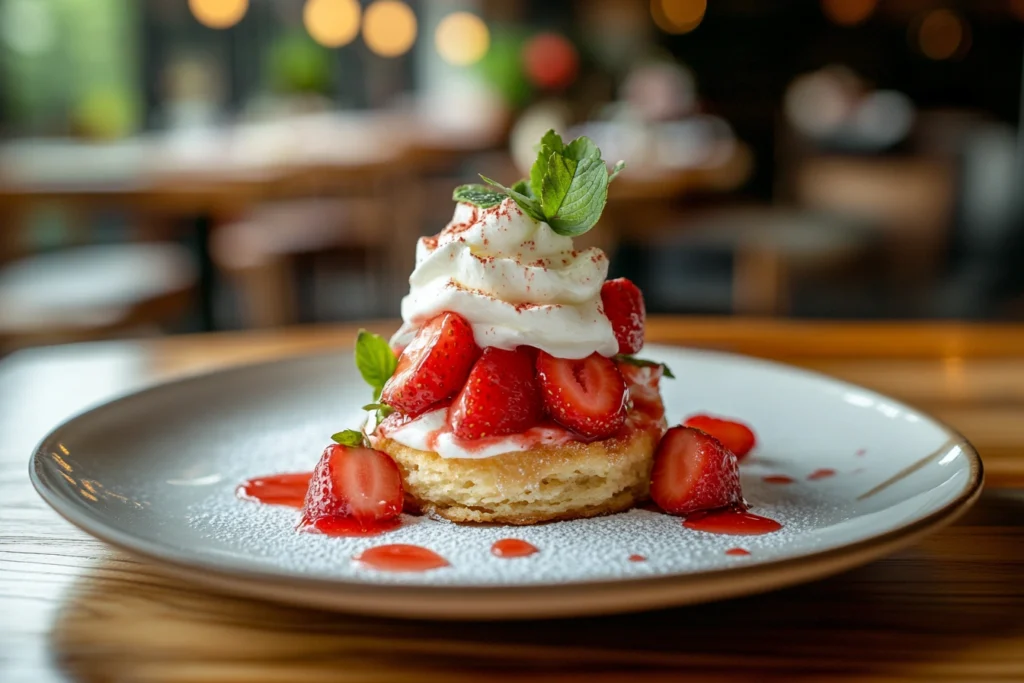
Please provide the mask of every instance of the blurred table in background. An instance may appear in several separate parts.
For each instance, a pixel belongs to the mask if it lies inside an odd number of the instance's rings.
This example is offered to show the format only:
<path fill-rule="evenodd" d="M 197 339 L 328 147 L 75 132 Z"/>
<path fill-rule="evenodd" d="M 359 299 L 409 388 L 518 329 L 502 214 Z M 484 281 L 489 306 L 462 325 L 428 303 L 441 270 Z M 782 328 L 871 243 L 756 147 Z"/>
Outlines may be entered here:
<path fill-rule="evenodd" d="M 830 579 L 757 597 L 636 615 L 523 623 L 429 623 L 346 616 L 219 595 L 162 574 L 158 567 L 107 547 L 64 522 L 32 490 L 25 467 L 34 444 L 61 420 L 85 407 L 154 382 L 229 366 L 324 350 L 351 348 L 356 326 L 330 326 L 53 347 L 20 352 L 0 362 L 0 504 L 0 677 L 4 682 L 95 681 L 482 681 L 608 681 L 628 678 L 668 682 L 690 677 L 716 681 L 909 681 L 1024 680 L 1024 542 L 1024 467 L 1024 326 L 888 323 L 821 324 L 742 319 L 656 318 L 649 321 L 648 340 L 747 353 L 818 370 L 893 395 L 944 420 L 970 437 L 984 458 L 988 490 L 968 516 L 908 550 Z M 394 322 L 367 325 L 382 334 L 394 330 Z"/>
<path fill-rule="evenodd" d="M 13 231 L 30 210 L 45 204 L 70 207 L 79 212 L 106 210 L 130 211 L 171 221 L 177 235 L 191 241 L 198 261 L 201 317 L 204 329 L 216 328 L 212 290 L 216 270 L 210 254 L 210 234 L 216 227 L 243 214 L 259 202 L 304 197 L 372 197 L 388 210 L 388 227 L 392 241 L 411 245 L 417 233 L 415 193 L 407 188 L 420 166 L 448 162 L 459 155 L 496 146 L 504 132 L 499 122 L 485 122 L 480 128 L 449 130 L 435 120 L 412 111 L 318 114 L 261 123 L 238 124 L 219 128 L 152 134 L 104 144 L 73 141 L 31 140 L 12 142 L 0 148 L 0 215 L 5 219 L 7 251 L 17 253 Z M 395 270 L 411 264 L 411 258 L 394 262 Z"/>

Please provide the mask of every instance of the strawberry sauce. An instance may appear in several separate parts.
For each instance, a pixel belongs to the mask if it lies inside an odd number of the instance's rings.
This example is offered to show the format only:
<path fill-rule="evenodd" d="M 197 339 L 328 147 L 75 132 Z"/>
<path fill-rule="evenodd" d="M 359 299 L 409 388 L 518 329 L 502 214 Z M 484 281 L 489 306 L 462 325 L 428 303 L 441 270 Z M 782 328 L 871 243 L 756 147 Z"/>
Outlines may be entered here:
<path fill-rule="evenodd" d="M 751 553 L 747 550 L 743 548 L 736 547 L 725 551 L 725 554 L 731 556 L 749 556 Z"/>
<path fill-rule="evenodd" d="M 833 469 L 826 468 L 822 468 L 813 472 L 807 476 L 807 480 L 814 481 L 834 476 L 837 472 Z"/>
<path fill-rule="evenodd" d="M 443 557 L 431 550 L 420 546 L 405 544 L 393 544 L 374 547 L 363 552 L 354 558 L 355 561 L 365 566 L 382 571 L 399 572 L 421 572 L 449 566 L 449 562 Z"/>
<path fill-rule="evenodd" d="M 242 483 L 236 490 L 237 498 L 269 505 L 278 505 L 298 508 L 302 508 L 312 474 L 310 472 L 271 475 L 264 477 L 253 478 Z"/>
<path fill-rule="evenodd" d="M 510 538 L 506 538 L 495 542 L 491 548 L 491 553 L 497 557 L 508 558 L 526 557 L 539 552 L 537 548 L 531 544 L 520 539 Z"/>
<path fill-rule="evenodd" d="M 771 484 L 777 484 L 781 485 L 793 483 L 795 480 L 789 476 L 783 475 L 770 475 L 763 477 L 763 482 Z"/>
<path fill-rule="evenodd" d="M 750 513 L 738 507 L 696 512 L 686 516 L 683 526 L 695 530 L 726 535 L 761 535 L 778 531 L 783 525 L 774 520 Z"/>
<path fill-rule="evenodd" d="M 644 562 L 648 559 L 644 556 L 639 554 L 633 554 L 628 557 L 629 562 Z"/>
<path fill-rule="evenodd" d="M 369 537 L 376 536 L 401 527 L 401 520 L 397 518 L 390 520 L 364 523 L 351 517 L 326 517 L 311 522 L 303 521 L 298 528 L 304 531 L 315 532 L 334 537 Z"/>

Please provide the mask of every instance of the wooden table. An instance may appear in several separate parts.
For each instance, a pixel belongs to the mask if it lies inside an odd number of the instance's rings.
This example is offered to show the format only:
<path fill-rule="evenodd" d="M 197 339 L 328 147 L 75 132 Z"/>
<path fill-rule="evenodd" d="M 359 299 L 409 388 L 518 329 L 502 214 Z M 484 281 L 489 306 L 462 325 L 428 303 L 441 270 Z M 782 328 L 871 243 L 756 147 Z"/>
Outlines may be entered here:
<path fill-rule="evenodd" d="M 648 339 L 737 351 L 786 361 L 825 372 L 889 393 L 932 413 L 963 431 L 978 447 L 986 463 L 988 489 L 975 509 L 956 525 L 895 556 L 828 580 L 757 597 L 636 615 L 534 623 L 436 624 L 344 616 L 221 596 L 162 575 L 157 567 L 110 549 L 67 524 L 42 503 L 27 481 L 27 462 L 34 443 L 64 417 L 98 401 L 159 380 L 230 365 L 349 345 L 354 328 L 332 327 L 69 346 L 20 352 L 0 363 L 0 678 L 3 682 L 78 679 L 94 681 L 531 681 L 603 682 L 639 675 L 646 681 L 706 680 L 715 681 L 911 681 L 1024 680 L 1024 495 L 1012 489 L 1024 483 L 1024 326 L 966 326 L 951 324 L 822 324 L 745 320 L 665 319 L 650 321 Z"/>

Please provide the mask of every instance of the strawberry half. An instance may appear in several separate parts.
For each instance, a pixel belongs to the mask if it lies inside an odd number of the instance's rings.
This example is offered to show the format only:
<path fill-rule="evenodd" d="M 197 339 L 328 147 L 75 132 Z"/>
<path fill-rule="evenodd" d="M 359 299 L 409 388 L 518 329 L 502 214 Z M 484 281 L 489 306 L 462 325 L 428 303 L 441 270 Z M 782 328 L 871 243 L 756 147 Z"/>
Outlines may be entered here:
<path fill-rule="evenodd" d="M 610 437 L 622 427 L 626 418 L 627 388 L 622 376 L 613 361 L 596 353 L 584 359 L 559 359 L 541 351 L 538 356 L 536 367 L 541 387 L 544 405 L 549 415 L 559 423 L 587 439 L 598 439 Z"/>
<path fill-rule="evenodd" d="M 435 404 L 451 396 L 461 389 L 474 363 L 481 353 L 475 342 L 471 326 L 459 315 L 449 312 L 445 312 L 426 323 L 404 350 L 399 358 L 395 372 L 383 387 L 381 401 L 399 411 L 412 416 L 419 415 Z"/>
<path fill-rule="evenodd" d="M 750 427 L 740 422 L 732 420 L 719 418 L 704 414 L 699 414 L 688 418 L 681 424 L 701 430 L 713 436 L 740 459 L 749 453 L 756 444 L 756 436 Z"/>
<path fill-rule="evenodd" d="M 688 427 L 676 426 L 667 431 L 657 448 L 651 478 L 651 497 L 662 510 L 671 514 L 683 515 L 699 511 L 719 508 L 742 503 L 738 463 L 736 456 L 713 437 L 699 430 Z"/>
<path fill-rule="evenodd" d="M 601 296 L 604 313 L 611 323 L 619 347 L 618 352 L 622 354 L 634 354 L 641 350 L 644 344 L 644 333 L 646 312 L 642 293 L 636 285 L 626 278 L 621 278 L 607 281 L 602 285 Z"/>
<path fill-rule="evenodd" d="M 450 411 L 450 423 L 456 436 L 468 439 L 475 439 L 523 432 L 539 423 L 543 416 L 543 406 L 539 388 L 535 375 L 534 350 L 521 346 L 513 352 L 488 346 L 470 371 L 466 384 L 453 402 Z"/>
<path fill-rule="evenodd" d="M 313 525 L 319 521 L 330 518 L 352 518 L 365 527 L 396 518 L 401 513 L 404 500 L 400 471 L 395 462 L 385 453 L 368 448 L 332 444 L 326 448 L 313 473 L 304 503 L 301 526 Z"/>

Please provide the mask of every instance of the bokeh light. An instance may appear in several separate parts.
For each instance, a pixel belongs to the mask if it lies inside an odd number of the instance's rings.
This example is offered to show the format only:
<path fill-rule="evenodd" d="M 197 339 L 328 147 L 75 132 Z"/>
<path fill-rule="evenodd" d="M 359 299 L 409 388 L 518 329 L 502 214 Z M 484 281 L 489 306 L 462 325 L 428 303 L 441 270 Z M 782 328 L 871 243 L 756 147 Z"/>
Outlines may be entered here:
<path fill-rule="evenodd" d="M 556 33 L 542 33 L 535 36 L 525 43 L 522 56 L 526 75 L 535 86 L 545 89 L 556 90 L 568 87 L 577 77 L 579 66 L 579 57 L 575 46 L 565 37 Z"/>
<path fill-rule="evenodd" d="M 435 45 L 442 59 L 451 64 L 459 66 L 466 66 L 476 63 L 486 55 L 490 44 L 490 33 L 488 27 L 480 17 L 468 12 L 455 12 L 444 17 L 438 25 L 435 34 Z"/>
<path fill-rule="evenodd" d="M 318 43 L 326 47 L 333 48 L 344 46 L 354 40 L 359 31 L 361 12 L 361 7 L 358 0 L 307 0 L 303 13 L 303 22 L 310 36 Z"/>
<path fill-rule="evenodd" d="M 917 33 L 917 44 L 922 53 L 927 57 L 934 60 L 946 60 L 964 52 L 967 44 L 966 39 L 968 30 L 964 21 L 953 11 L 946 9 L 937 9 L 928 13 L 919 23 Z"/>
<path fill-rule="evenodd" d="M 707 0 L 651 0 L 651 11 L 652 17 L 659 28 L 668 33 L 677 34 L 687 33 L 696 29 L 703 20 L 707 7 Z"/>
<path fill-rule="evenodd" d="M 822 10 L 829 20 L 839 25 L 850 26 L 862 23 L 872 15 L 878 5 L 878 0 L 821 0 Z"/>
<path fill-rule="evenodd" d="M 225 29 L 235 25 L 245 16 L 249 6 L 249 0 L 189 0 L 189 6 L 192 13 L 199 22 L 205 26 L 216 29 Z"/>
<path fill-rule="evenodd" d="M 363 23 L 363 39 L 371 51 L 380 56 L 387 57 L 397 57 L 408 51 L 414 43 L 417 35 L 417 20 L 411 8 L 406 4 L 398 0 L 376 0 L 365 9 Z"/>

